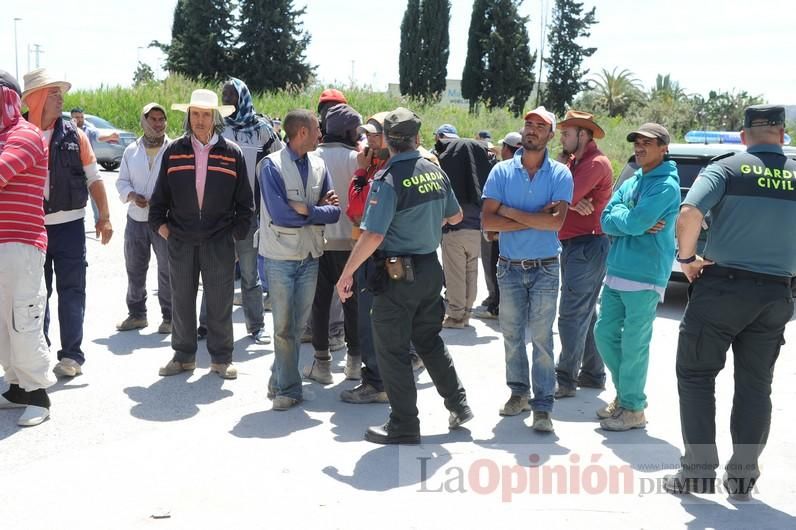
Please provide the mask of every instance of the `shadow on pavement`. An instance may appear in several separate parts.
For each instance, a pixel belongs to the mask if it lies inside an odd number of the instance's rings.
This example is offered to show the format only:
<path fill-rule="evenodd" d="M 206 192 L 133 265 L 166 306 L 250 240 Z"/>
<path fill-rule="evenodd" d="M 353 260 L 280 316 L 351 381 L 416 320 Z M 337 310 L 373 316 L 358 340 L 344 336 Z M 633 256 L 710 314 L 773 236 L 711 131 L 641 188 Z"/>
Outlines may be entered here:
<path fill-rule="evenodd" d="M 328 466 L 322 469 L 323 473 L 337 481 L 359 490 L 372 491 L 386 491 L 415 484 L 421 484 L 419 491 L 424 491 L 425 482 L 451 461 L 451 454 L 440 444 L 471 442 L 472 438 L 468 429 L 461 429 L 445 434 L 422 436 L 420 445 L 390 446 L 378 446 L 374 445 L 375 449 L 364 454 L 357 462 L 351 475 L 343 475 L 336 466 Z"/>
<path fill-rule="evenodd" d="M 175 376 L 163 377 L 149 387 L 128 387 L 123 390 L 130 399 L 138 403 L 130 409 L 130 414 L 139 419 L 150 421 L 174 421 L 183 420 L 195 416 L 200 410 L 198 405 L 209 404 L 233 395 L 232 391 L 222 388 L 224 381 L 214 373 L 208 373 L 193 382 L 186 381 L 193 374 L 186 372 Z"/>
<path fill-rule="evenodd" d="M 95 339 L 91 342 L 104 346 L 115 355 L 129 355 L 140 349 L 159 348 L 170 345 L 170 335 L 166 334 L 160 334 L 156 332 L 150 333 L 141 333 L 140 330 L 117 332 L 109 336 Z"/>
<path fill-rule="evenodd" d="M 680 450 L 665 440 L 650 436 L 645 429 L 634 429 L 623 432 L 614 432 L 602 430 L 598 425 L 594 432 L 604 437 L 602 445 L 611 450 L 616 456 L 630 465 L 634 470 L 642 472 L 649 472 L 665 470 L 674 470 L 679 468 L 680 456 Z"/>
<path fill-rule="evenodd" d="M 243 416 L 230 432 L 234 436 L 241 438 L 256 438 L 269 439 L 285 437 L 295 432 L 314 427 L 323 423 L 321 420 L 310 418 L 300 404 L 299 406 L 283 412 L 270 410 L 261 411 Z"/>
<path fill-rule="evenodd" d="M 587 388 L 579 388 L 575 397 L 556 399 L 553 414 L 553 421 L 574 422 L 592 422 L 596 424 L 599 421 L 596 415 L 596 411 L 601 408 L 605 407 L 607 403 L 601 398 L 602 390 Z"/>
<path fill-rule="evenodd" d="M 491 439 L 481 440 L 474 440 L 474 443 L 487 449 L 502 451 L 513 454 L 517 465 L 528 467 L 534 467 L 544 464 L 554 455 L 564 455 L 570 453 L 569 449 L 558 444 L 560 438 L 554 433 L 539 433 L 533 430 L 525 420 L 532 414 L 528 412 L 512 417 L 502 417 L 495 426 L 492 431 L 494 435 Z"/>
<path fill-rule="evenodd" d="M 742 528 L 775 529 L 796 528 L 796 518 L 788 514 L 757 500 L 746 502 L 731 502 L 734 508 L 730 508 L 707 499 L 690 495 L 684 495 L 680 497 L 682 508 L 695 518 L 686 524 L 688 529 L 701 530 L 707 528 Z"/>
<path fill-rule="evenodd" d="M 441 336 L 445 344 L 456 345 L 475 346 L 487 344 L 496 340 L 499 338 L 493 335 L 478 336 L 476 330 L 471 325 L 462 329 L 446 329 L 442 331 Z"/>

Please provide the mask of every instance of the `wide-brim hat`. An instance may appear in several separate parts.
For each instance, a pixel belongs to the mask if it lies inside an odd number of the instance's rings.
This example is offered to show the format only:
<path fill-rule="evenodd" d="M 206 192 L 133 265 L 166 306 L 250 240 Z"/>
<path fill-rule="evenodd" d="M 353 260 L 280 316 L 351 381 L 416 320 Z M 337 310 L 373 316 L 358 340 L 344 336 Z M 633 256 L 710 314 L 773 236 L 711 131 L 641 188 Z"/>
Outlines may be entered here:
<path fill-rule="evenodd" d="M 564 120 L 558 123 L 557 128 L 559 129 L 567 127 L 577 127 L 587 129 L 593 132 L 593 137 L 597 139 L 605 138 L 605 132 L 594 120 L 594 116 L 591 114 L 586 112 L 574 110 L 569 110 L 566 114 Z"/>
<path fill-rule="evenodd" d="M 215 92 L 205 89 L 197 89 L 192 92 L 190 103 L 175 103 L 170 107 L 174 110 L 188 113 L 190 107 L 193 107 L 208 110 L 216 110 L 220 113 L 222 117 L 226 117 L 235 112 L 235 105 L 219 105 L 218 96 Z"/>
<path fill-rule="evenodd" d="M 26 73 L 23 78 L 24 86 L 21 99 L 24 101 L 29 94 L 41 89 L 53 87 L 59 87 L 63 93 L 68 92 L 71 88 L 71 83 L 52 77 L 46 68 L 38 68 Z"/>

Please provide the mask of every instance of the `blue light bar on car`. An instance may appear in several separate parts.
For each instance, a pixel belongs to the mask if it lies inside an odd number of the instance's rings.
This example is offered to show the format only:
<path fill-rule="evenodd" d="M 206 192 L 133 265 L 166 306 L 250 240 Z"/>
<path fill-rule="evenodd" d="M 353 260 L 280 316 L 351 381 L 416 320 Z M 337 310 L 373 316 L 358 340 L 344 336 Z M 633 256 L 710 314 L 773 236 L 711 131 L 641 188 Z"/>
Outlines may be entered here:
<path fill-rule="evenodd" d="M 741 136 L 739 131 L 689 131 L 685 136 L 686 143 L 719 144 L 741 144 Z M 790 145 L 791 141 L 791 137 L 785 133 L 784 145 Z"/>

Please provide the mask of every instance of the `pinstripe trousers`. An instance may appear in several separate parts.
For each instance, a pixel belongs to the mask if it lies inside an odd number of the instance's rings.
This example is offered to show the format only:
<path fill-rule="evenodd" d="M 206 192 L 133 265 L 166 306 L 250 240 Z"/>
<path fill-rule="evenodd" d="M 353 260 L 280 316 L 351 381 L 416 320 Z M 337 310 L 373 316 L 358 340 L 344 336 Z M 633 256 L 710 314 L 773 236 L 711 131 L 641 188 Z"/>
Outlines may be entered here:
<path fill-rule="evenodd" d="M 234 286 L 235 247 L 232 236 L 228 233 L 203 242 L 198 245 L 182 241 L 173 236 L 168 238 L 168 249 L 172 298 L 172 347 L 174 351 L 174 360 L 185 363 L 194 361 L 197 348 L 197 324 L 196 305 L 199 276 L 201 274 L 207 309 L 207 348 L 213 363 L 232 363 L 233 341 L 232 310 Z"/>

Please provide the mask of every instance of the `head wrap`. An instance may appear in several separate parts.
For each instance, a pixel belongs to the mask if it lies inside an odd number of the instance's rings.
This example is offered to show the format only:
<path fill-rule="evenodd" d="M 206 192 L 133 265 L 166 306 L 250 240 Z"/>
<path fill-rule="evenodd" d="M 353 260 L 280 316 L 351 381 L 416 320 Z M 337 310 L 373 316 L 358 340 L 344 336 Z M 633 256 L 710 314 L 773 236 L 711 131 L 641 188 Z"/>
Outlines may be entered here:
<path fill-rule="evenodd" d="M 238 78 L 231 77 L 228 82 L 234 87 L 238 94 L 238 99 L 236 111 L 225 119 L 226 126 L 232 128 L 235 132 L 235 139 L 239 138 L 244 139 L 249 142 L 261 138 L 268 138 L 273 136 L 271 125 L 263 118 L 257 116 L 254 110 L 252 96 L 246 84 Z"/>
<path fill-rule="evenodd" d="M 13 126 L 17 123 L 21 116 L 20 110 L 21 102 L 19 94 L 13 89 L 6 86 L 0 86 L 0 103 L 2 106 L 2 110 L 0 113 L 0 133 Z"/>

